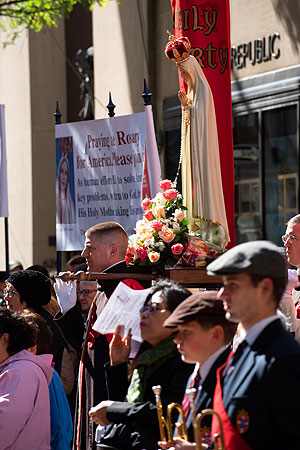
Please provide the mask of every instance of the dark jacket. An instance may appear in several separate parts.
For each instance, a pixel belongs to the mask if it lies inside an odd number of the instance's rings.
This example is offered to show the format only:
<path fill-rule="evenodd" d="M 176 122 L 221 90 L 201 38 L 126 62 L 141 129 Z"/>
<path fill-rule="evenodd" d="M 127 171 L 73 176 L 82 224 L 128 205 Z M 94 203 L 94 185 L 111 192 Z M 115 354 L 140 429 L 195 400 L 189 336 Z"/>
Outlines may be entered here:
<path fill-rule="evenodd" d="M 283 327 L 280 320 L 275 320 L 266 327 L 251 346 L 246 347 L 241 357 L 237 362 L 233 371 L 228 378 L 223 381 L 223 403 L 229 418 L 235 428 L 239 430 L 239 416 L 242 414 L 246 423 L 241 436 L 253 450 L 259 450 L 293 450 L 299 447 L 299 435 L 298 424 L 300 412 L 300 391 L 299 387 L 300 373 L 300 346 Z"/>
<path fill-rule="evenodd" d="M 109 361 L 109 347 L 107 339 L 103 334 L 96 337 L 93 344 L 83 346 L 85 340 L 86 328 L 84 320 L 78 307 L 75 306 L 65 314 L 58 313 L 55 317 L 56 322 L 63 334 L 66 340 L 78 353 L 82 361 L 82 373 L 79 372 L 79 376 L 76 397 L 76 408 L 74 422 L 73 449 L 83 450 L 94 449 L 96 448 L 94 440 L 96 425 L 90 422 L 88 414 L 91 407 L 108 398 L 104 370 L 104 364 Z M 114 281 L 101 281 L 99 285 L 99 292 L 104 292 L 107 298 L 109 298 L 117 286 L 120 280 Z M 134 278 L 124 261 L 121 262 L 104 271 L 107 273 L 129 273 L 128 278 Z"/>
<path fill-rule="evenodd" d="M 162 389 L 161 396 L 162 403 L 165 409 L 168 404 L 174 402 L 181 403 L 184 394 L 186 383 L 192 371 L 194 366 L 189 364 L 183 363 L 179 354 L 175 352 L 175 355 L 170 359 L 156 372 L 152 376 L 145 393 L 145 402 L 131 403 L 116 401 L 106 410 L 108 420 L 115 424 L 110 428 L 106 434 L 101 440 L 101 444 L 103 444 L 125 450 L 129 450 L 133 449 L 138 450 L 144 449 L 151 450 L 157 450 L 158 447 L 157 442 L 160 438 L 155 398 L 154 394 L 152 390 L 152 386 L 161 385 Z M 109 398 L 113 400 L 124 395 L 127 383 L 127 371 L 126 364 L 110 368 L 108 372 L 108 385 L 110 388 L 110 393 Z"/>
<path fill-rule="evenodd" d="M 210 369 L 207 375 L 202 384 L 199 395 L 195 398 L 195 408 L 197 414 L 204 410 L 204 409 L 213 408 L 213 400 L 214 392 L 216 384 L 216 375 L 217 369 L 221 366 L 226 362 L 231 350 L 229 345 L 218 357 Z M 190 442 L 195 442 L 194 433 L 192 421 L 191 422 L 188 427 L 188 437 Z M 211 428 L 212 419 L 210 415 L 203 420 L 202 425 Z M 189 379 L 187 386 L 189 385 Z"/>

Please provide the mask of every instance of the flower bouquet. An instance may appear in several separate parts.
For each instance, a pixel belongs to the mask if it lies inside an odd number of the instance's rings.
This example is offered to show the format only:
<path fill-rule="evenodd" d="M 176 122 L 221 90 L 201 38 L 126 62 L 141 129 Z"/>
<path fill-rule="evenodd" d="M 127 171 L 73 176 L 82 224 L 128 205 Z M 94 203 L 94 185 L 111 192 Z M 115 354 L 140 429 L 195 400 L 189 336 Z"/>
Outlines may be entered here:
<path fill-rule="evenodd" d="M 173 183 L 169 180 L 163 180 L 158 184 L 162 190 L 153 199 L 145 198 L 141 205 L 145 212 L 143 218 L 136 223 L 136 234 L 129 236 L 129 244 L 125 259 L 127 264 L 150 266 L 154 272 L 159 272 L 163 271 L 165 267 L 172 267 L 176 265 L 184 252 L 188 242 L 188 222 L 185 217 L 185 212 L 186 208 L 182 205 L 182 195 L 173 187 Z"/>

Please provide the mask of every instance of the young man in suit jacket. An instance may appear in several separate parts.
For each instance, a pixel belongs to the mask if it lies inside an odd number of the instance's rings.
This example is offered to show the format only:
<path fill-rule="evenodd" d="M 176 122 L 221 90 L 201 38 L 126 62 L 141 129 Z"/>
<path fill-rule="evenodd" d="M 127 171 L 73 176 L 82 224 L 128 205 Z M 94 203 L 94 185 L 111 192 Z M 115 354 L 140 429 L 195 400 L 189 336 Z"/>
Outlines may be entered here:
<path fill-rule="evenodd" d="M 174 340 L 184 362 L 196 363 L 194 371 L 187 383 L 186 389 L 192 388 L 196 389 L 194 400 L 196 414 L 207 408 L 213 408 L 213 397 L 216 381 L 216 371 L 228 358 L 230 351 L 230 343 L 236 331 L 236 325 L 226 320 L 222 301 L 217 298 L 217 291 L 207 291 L 195 294 L 189 297 L 178 306 L 165 322 L 164 326 L 171 328 L 176 327 L 178 332 Z M 187 393 L 183 400 L 183 408 L 187 425 L 189 442 L 175 437 L 175 450 L 187 447 L 195 448 L 194 440 L 193 421 L 193 413 Z M 203 422 L 201 429 L 202 443 L 211 444 L 211 417 L 207 417 Z M 163 448 L 168 448 L 169 444 L 159 443 Z"/>
<path fill-rule="evenodd" d="M 291 450 L 299 447 L 298 419 L 300 414 L 300 392 L 299 388 L 300 370 L 300 346 L 283 327 L 275 313 L 287 282 L 287 270 L 286 263 L 277 246 L 267 241 L 256 241 L 242 244 L 231 249 L 208 266 L 207 271 L 209 275 L 223 275 L 224 285 L 219 292 L 219 296 L 223 301 L 227 319 L 240 324 L 245 333 L 245 338 L 227 363 L 218 370 L 216 388 L 214 396 L 214 408 L 221 416 L 224 430 L 226 450 L 267 450 Z M 218 432 L 218 425 L 213 418 L 212 432 Z"/>

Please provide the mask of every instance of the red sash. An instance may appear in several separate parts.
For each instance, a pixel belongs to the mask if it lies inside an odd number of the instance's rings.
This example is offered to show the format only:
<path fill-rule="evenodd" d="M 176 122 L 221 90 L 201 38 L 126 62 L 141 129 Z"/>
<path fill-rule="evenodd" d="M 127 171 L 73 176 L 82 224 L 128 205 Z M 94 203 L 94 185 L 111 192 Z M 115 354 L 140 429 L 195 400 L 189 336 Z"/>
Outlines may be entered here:
<path fill-rule="evenodd" d="M 213 408 L 219 415 L 221 419 L 223 427 L 224 435 L 225 446 L 226 450 L 252 450 L 250 446 L 246 442 L 237 431 L 231 422 L 224 407 L 222 397 L 222 388 L 221 381 L 223 372 L 227 364 L 227 362 L 217 370 L 217 381 L 214 396 L 213 404 Z M 213 416 L 212 425 L 212 437 L 216 433 L 220 434 L 219 422 L 216 416 Z"/>

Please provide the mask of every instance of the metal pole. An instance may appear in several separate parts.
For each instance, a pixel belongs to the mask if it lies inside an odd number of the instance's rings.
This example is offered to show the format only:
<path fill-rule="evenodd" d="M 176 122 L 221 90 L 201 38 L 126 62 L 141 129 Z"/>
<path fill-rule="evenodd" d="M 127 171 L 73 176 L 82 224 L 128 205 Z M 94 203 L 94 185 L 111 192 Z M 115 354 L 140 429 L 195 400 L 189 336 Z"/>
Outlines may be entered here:
<path fill-rule="evenodd" d="M 54 115 L 55 119 L 55 125 L 57 125 L 61 124 L 61 119 L 62 115 L 59 109 L 58 101 L 56 101 L 56 110 L 53 115 Z M 57 273 L 61 272 L 61 251 L 57 251 Z"/>
<path fill-rule="evenodd" d="M 10 276 L 9 275 L 9 248 L 8 231 L 8 217 L 6 217 L 4 218 L 5 234 L 5 259 L 6 273 L 6 277 Z"/>

